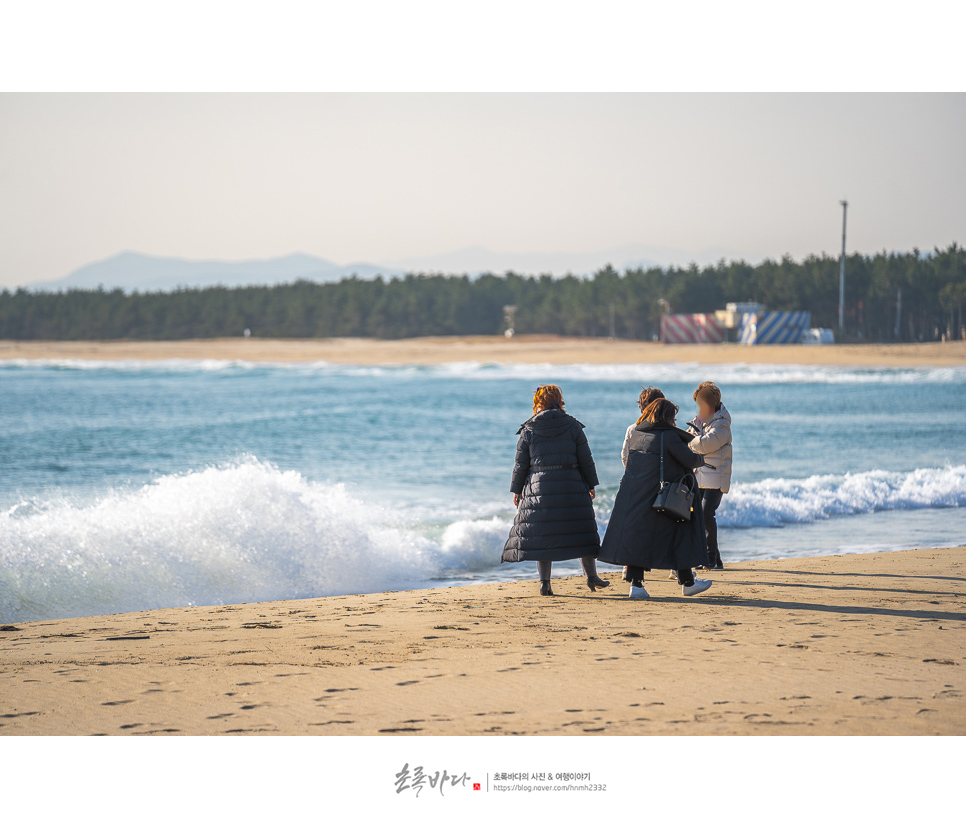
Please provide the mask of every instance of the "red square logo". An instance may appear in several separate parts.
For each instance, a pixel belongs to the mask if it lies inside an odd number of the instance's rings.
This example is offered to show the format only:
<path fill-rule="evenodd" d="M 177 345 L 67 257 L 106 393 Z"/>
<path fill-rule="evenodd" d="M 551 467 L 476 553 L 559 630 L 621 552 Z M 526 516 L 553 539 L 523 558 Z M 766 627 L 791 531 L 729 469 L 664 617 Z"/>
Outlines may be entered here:
<path fill-rule="evenodd" d="M 473 791 L 477 791 L 481 790 L 481 783 L 474 783 L 473 786 Z"/>

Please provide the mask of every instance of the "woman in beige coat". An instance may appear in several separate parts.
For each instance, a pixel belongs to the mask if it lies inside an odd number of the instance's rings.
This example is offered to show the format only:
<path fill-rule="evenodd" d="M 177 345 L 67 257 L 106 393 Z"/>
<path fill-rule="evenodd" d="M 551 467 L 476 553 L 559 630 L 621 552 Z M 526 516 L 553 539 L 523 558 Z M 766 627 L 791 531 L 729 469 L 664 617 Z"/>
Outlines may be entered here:
<path fill-rule="evenodd" d="M 698 407 L 698 416 L 689 424 L 689 432 L 696 436 L 688 445 L 691 450 L 704 456 L 707 467 L 697 470 L 697 479 L 708 547 L 709 567 L 713 569 L 723 569 L 718 543 L 716 512 L 723 497 L 730 489 L 732 466 L 732 446 L 731 415 L 722 403 L 720 389 L 712 381 L 701 382 L 692 396 Z"/>

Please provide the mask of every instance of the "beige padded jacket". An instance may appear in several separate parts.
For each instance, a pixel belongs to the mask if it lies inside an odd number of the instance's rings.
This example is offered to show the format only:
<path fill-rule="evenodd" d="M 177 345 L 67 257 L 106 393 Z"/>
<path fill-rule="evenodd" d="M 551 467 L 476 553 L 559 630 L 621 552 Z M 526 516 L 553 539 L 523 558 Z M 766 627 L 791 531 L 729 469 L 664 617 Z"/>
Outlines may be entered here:
<path fill-rule="evenodd" d="M 697 436 L 688 444 L 691 450 L 703 455 L 706 463 L 716 468 L 712 470 L 705 467 L 699 468 L 696 472 L 699 488 L 720 489 L 724 494 L 730 490 L 732 467 L 732 446 L 731 415 L 722 403 L 707 425 L 699 418 L 695 418 L 687 431 Z"/>

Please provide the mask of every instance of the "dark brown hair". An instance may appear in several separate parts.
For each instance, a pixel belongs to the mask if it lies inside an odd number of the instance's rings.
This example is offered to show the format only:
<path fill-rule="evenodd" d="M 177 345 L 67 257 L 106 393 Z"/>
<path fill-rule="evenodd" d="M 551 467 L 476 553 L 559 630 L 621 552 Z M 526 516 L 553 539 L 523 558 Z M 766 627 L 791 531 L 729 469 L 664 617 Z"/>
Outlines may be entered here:
<path fill-rule="evenodd" d="M 664 398 L 658 398 L 647 405 L 638 422 L 664 423 L 672 426 L 679 409 L 675 404 Z"/>
<path fill-rule="evenodd" d="M 713 412 L 718 412 L 722 401 L 720 389 L 712 381 L 705 381 L 700 384 L 694 392 L 693 398 L 696 403 L 699 397 L 711 407 Z"/>
<path fill-rule="evenodd" d="M 660 398 L 664 398 L 664 394 L 662 390 L 656 387 L 648 387 L 643 389 L 638 401 L 641 412 L 643 412 L 647 405 L 656 399 Z"/>

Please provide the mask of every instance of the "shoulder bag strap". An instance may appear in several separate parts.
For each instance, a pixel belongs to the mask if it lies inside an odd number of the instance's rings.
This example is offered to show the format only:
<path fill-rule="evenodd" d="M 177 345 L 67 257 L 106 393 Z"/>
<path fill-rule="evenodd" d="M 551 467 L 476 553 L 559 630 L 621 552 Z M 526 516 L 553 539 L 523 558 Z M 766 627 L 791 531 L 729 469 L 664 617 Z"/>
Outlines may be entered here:
<path fill-rule="evenodd" d="M 664 450 L 663 452 L 664 444 L 664 432 L 660 432 L 660 485 L 662 489 L 664 485 Z"/>

